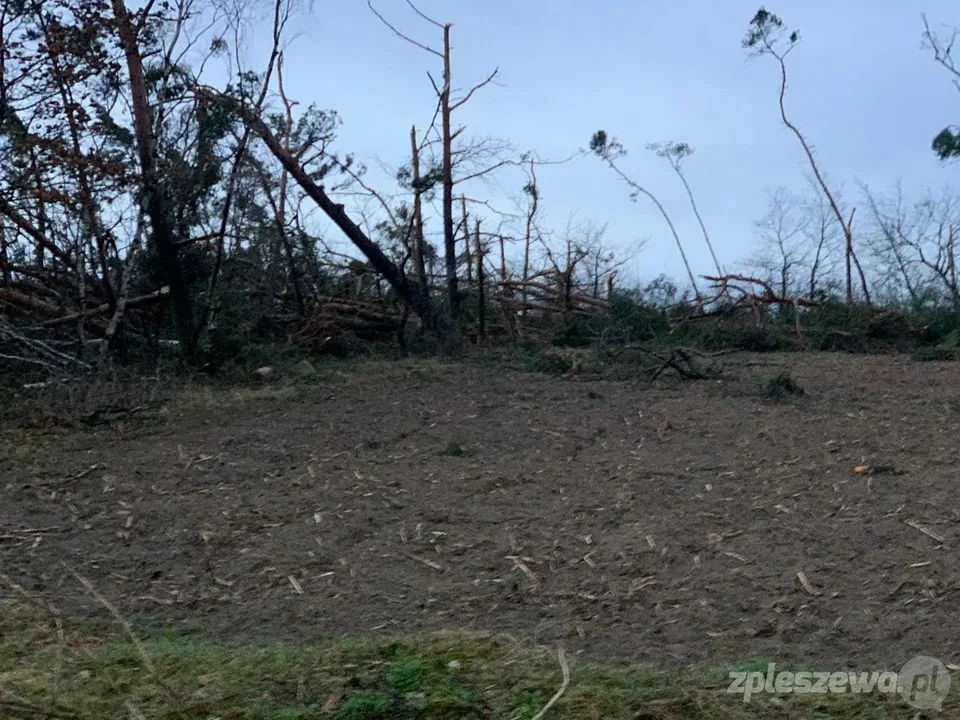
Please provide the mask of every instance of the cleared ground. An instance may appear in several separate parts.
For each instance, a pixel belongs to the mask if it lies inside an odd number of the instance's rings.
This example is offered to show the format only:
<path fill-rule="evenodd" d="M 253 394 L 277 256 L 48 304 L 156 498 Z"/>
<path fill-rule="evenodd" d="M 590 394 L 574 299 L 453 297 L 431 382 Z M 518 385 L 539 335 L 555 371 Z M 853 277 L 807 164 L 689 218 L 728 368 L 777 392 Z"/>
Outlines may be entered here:
<path fill-rule="evenodd" d="M 955 631 L 960 583 L 960 364 L 911 362 L 908 358 L 811 355 L 726 355 L 723 380 L 646 384 L 516 372 L 493 366 L 431 362 L 368 363 L 300 384 L 270 383 L 252 390 L 199 390 L 150 414 L 91 430 L 4 430 L 0 468 L 0 568 L 28 591 L 47 598 L 69 617 L 101 616 L 104 610 L 63 566 L 78 570 L 127 618 L 231 639 L 410 634 L 442 629 L 502 631 L 590 659 L 640 661 L 665 666 L 762 658 L 837 668 L 895 669 L 920 652 L 953 664 L 960 661 L 960 636 Z M 785 369 L 806 392 L 777 403 L 763 396 L 764 383 Z"/>

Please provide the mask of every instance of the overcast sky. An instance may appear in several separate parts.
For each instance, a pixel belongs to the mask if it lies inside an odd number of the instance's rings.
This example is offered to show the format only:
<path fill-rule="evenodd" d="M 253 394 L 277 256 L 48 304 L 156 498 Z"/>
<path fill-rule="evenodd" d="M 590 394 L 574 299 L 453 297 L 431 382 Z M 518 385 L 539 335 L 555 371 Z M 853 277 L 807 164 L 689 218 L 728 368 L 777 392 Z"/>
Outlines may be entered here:
<path fill-rule="evenodd" d="M 545 158 L 561 158 L 588 144 L 591 133 L 601 128 L 618 137 L 629 150 L 622 167 L 661 198 L 675 219 L 697 272 L 710 272 L 710 262 L 681 185 L 666 163 L 645 149 L 648 143 L 669 140 L 688 142 L 696 151 L 684 164 L 722 263 L 732 265 L 749 255 L 757 239 L 752 223 L 764 212 L 766 190 L 779 185 L 803 187 L 807 168 L 800 148 L 780 123 L 777 107 L 778 71 L 771 57 L 748 60 L 740 41 L 758 5 L 753 1 L 627 0 L 592 2 L 569 0 L 458 0 L 420 0 L 418 7 L 439 20 L 452 22 L 454 87 L 469 87 L 499 66 L 498 84 L 486 88 L 459 112 L 470 134 L 499 137 Z M 899 179 L 910 194 L 957 183 L 960 165 L 942 165 L 929 150 L 932 137 L 947 124 L 960 121 L 960 95 L 921 45 L 922 11 L 936 28 L 945 23 L 960 24 L 960 10 L 954 0 L 928 0 L 925 6 L 894 0 L 785 0 L 766 6 L 801 32 L 802 43 L 789 57 L 788 112 L 814 144 L 825 171 L 853 197 L 861 180 L 882 191 Z M 428 124 L 435 101 L 426 73 L 439 77 L 438 59 L 398 39 L 368 11 L 365 0 L 315 0 L 312 12 L 300 12 L 293 27 L 297 35 L 287 52 L 285 80 L 291 97 L 337 110 L 343 121 L 336 148 L 355 154 L 375 171 L 379 161 L 395 168 L 407 161 L 409 127 Z M 645 238 L 648 243 L 630 264 L 629 275 L 650 278 L 662 272 L 679 277 L 682 271 L 677 250 L 661 218 L 647 202 L 630 203 L 628 191 L 598 159 L 589 157 L 539 171 L 545 225 L 561 230 L 569 217 L 609 224 L 607 241 L 629 253 Z M 429 45 L 439 46 L 440 32 L 414 15 L 403 0 L 375 0 L 376 7 L 401 30 Z M 504 190 L 518 196 L 522 178 L 508 174 L 501 177 Z M 251 58 L 266 48 L 254 41 Z"/>

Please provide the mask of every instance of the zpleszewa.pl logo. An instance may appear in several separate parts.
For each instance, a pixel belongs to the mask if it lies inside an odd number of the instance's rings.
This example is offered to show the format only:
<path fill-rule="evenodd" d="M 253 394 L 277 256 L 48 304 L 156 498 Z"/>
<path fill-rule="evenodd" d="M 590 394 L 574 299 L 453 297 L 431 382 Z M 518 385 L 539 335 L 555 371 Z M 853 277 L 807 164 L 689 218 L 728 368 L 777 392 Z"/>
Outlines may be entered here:
<path fill-rule="evenodd" d="M 777 671 L 775 664 L 768 664 L 766 671 L 734 671 L 729 674 L 731 682 L 726 691 L 730 693 L 743 693 L 744 702 L 749 702 L 752 696 L 762 693 L 786 694 L 790 693 L 835 694 L 849 693 L 858 694 L 877 692 L 888 694 L 899 694 L 906 703 L 915 708 L 939 710 L 950 688 L 951 678 L 947 667 L 937 659 L 926 656 L 917 656 L 905 663 L 899 672 L 862 672 L 852 671 L 830 672 L 806 671 Z"/>

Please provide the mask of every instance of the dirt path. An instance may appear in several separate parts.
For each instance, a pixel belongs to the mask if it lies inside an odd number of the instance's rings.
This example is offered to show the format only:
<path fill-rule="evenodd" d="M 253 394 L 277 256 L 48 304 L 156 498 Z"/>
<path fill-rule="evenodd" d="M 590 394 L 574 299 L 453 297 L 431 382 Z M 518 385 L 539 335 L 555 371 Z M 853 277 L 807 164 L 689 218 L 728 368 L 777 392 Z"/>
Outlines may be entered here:
<path fill-rule="evenodd" d="M 0 567 L 23 585 L 46 594 L 67 613 L 85 615 L 98 609 L 60 565 L 63 560 L 91 579 L 125 614 L 234 637 L 407 632 L 455 627 L 501 630 L 591 656 L 672 664 L 757 657 L 895 669 L 921 651 L 951 663 L 960 660 L 960 554 L 960 364 L 914 363 L 902 358 L 797 355 L 730 358 L 739 379 L 656 386 L 545 377 L 470 366 L 416 365 L 372 366 L 304 388 L 213 394 L 170 406 L 152 425 L 76 433 L 50 442 L 21 467 L 0 466 Z M 755 389 L 784 366 L 806 390 L 805 397 L 780 404 L 766 402 Z M 852 468 L 865 462 L 888 472 L 858 477 Z"/>

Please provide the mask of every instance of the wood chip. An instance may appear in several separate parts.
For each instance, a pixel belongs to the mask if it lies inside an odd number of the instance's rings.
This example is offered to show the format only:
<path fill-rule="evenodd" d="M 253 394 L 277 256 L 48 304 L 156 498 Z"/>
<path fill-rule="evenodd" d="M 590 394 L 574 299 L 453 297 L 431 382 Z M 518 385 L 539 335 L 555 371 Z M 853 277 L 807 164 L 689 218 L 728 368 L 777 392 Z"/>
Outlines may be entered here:
<path fill-rule="evenodd" d="M 942 544 L 946 542 L 945 538 L 937 534 L 914 520 L 906 520 L 905 524 L 927 536 Z"/>
<path fill-rule="evenodd" d="M 818 590 L 811 584 L 803 571 L 799 571 L 796 576 L 803 589 L 811 595 L 818 596 L 823 594 Z"/>
<path fill-rule="evenodd" d="M 514 568 L 519 570 L 528 578 L 533 588 L 539 587 L 539 581 L 535 575 L 523 561 L 519 556 L 506 556 L 507 559 L 512 561 Z"/>
<path fill-rule="evenodd" d="M 442 565 L 438 563 L 418 556 L 412 553 L 406 553 L 405 555 L 411 559 L 421 563 L 430 568 L 439 571 L 443 571 L 444 569 Z"/>

